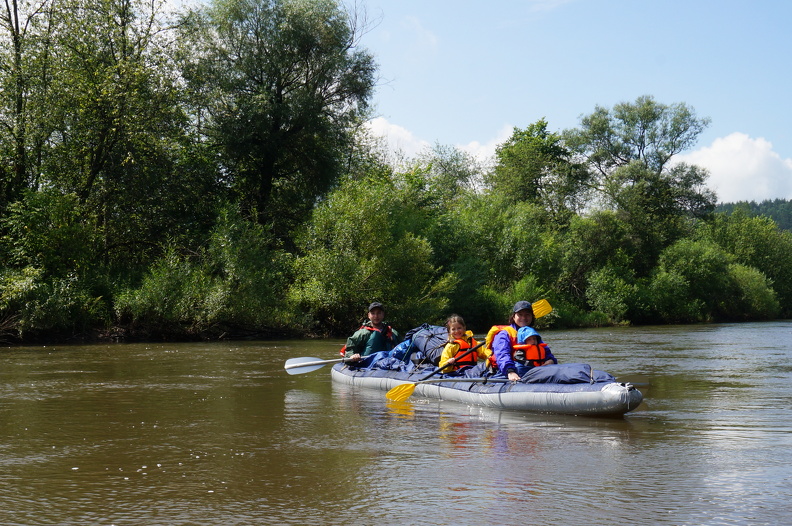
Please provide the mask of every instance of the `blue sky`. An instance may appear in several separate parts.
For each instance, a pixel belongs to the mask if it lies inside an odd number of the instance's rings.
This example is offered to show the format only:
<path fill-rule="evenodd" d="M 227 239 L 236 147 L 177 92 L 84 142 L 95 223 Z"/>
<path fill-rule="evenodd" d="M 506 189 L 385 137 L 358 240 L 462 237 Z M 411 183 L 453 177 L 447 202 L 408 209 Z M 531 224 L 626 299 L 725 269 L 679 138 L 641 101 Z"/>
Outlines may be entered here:
<path fill-rule="evenodd" d="M 649 94 L 662 104 L 685 103 L 712 122 L 695 147 L 679 158 L 709 169 L 709 183 L 721 202 L 783 198 L 792 200 L 792 74 L 792 30 L 792 3 L 785 0 L 734 1 L 730 0 L 523 0 L 519 1 L 357 0 L 372 25 L 360 43 L 375 55 L 381 76 L 374 98 L 376 117 L 371 123 L 372 130 L 387 137 L 392 146 L 411 156 L 431 144 L 452 145 L 486 159 L 515 127 L 523 128 L 544 117 L 553 132 L 577 126 L 581 115 L 592 113 L 597 105 L 608 107 Z"/>

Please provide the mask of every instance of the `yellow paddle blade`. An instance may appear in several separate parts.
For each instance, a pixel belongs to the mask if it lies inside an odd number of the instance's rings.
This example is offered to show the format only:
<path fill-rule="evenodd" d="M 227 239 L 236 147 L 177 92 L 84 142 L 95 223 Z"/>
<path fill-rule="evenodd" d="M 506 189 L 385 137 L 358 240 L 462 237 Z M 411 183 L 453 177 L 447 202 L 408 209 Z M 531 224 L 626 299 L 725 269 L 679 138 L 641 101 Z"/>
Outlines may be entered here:
<path fill-rule="evenodd" d="M 402 384 L 395 387 L 391 389 L 386 393 L 386 397 L 391 400 L 396 401 L 406 401 L 413 393 L 417 384 L 413 383 L 408 384 Z"/>
<path fill-rule="evenodd" d="M 552 307 L 549 302 L 545 299 L 540 299 L 532 304 L 533 311 L 536 318 L 542 317 L 548 314 L 552 311 Z"/>

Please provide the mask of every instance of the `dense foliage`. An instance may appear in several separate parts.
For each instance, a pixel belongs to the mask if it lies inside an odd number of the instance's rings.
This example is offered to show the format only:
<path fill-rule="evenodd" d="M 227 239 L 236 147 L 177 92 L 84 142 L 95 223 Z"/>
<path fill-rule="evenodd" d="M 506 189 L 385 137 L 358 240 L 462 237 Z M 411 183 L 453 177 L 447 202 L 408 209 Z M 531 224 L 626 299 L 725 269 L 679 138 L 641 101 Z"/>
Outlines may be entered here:
<path fill-rule="evenodd" d="M 553 132 L 545 119 L 513 131 L 487 168 L 457 149 L 437 145 L 415 158 L 394 160 L 363 130 L 377 75 L 372 54 L 357 45 L 367 21 L 334 0 L 217 0 L 191 11 L 167 14 L 164 3 L 135 0 L 40 0 L 9 3 L 0 23 L 0 341 L 106 337 L 177 338 L 348 334 L 373 299 L 386 303 L 390 320 L 402 330 L 460 312 L 477 332 L 504 321 L 510 305 L 518 299 L 549 298 L 556 311 L 540 321 L 547 326 L 586 326 L 625 323 L 669 323 L 789 317 L 792 297 L 792 233 L 778 228 L 782 213 L 744 206 L 715 213 L 715 195 L 706 188 L 706 170 L 672 161 L 675 155 L 691 147 L 708 123 L 685 104 L 664 105 L 647 96 L 609 108 L 599 106 L 574 129 Z"/>
<path fill-rule="evenodd" d="M 774 199 L 772 200 L 767 200 L 757 203 L 754 201 L 742 201 L 735 203 L 728 203 L 720 204 L 716 207 L 716 211 L 730 214 L 740 210 L 754 216 L 765 216 L 771 219 L 782 229 L 792 231 L 792 201 L 785 199 Z"/>

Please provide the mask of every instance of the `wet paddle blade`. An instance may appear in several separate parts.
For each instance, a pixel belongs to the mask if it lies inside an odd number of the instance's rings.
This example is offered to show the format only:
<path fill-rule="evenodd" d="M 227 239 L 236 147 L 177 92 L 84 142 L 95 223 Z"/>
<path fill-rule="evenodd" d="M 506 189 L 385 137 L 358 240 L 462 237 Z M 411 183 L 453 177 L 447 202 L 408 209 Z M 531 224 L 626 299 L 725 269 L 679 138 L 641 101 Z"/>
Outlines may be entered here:
<path fill-rule="evenodd" d="M 294 358 L 288 359 L 285 363 L 286 372 L 292 375 L 297 374 L 304 374 L 318 369 L 329 363 L 334 363 L 342 361 L 344 360 L 342 359 L 322 360 L 318 358 L 308 357 L 302 357 L 298 358 Z"/>
<path fill-rule="evenodd" d="M 311 372 L 321 368 L 325 365 L 323 364 L 314 364 L 316 365 L 297 366 L 291 367 L 293 368 L 286 369 L 286 372 L 291 375 L 303 374 Z"/>
<path fill-rule="evenodd" d="M 533 311 L 536 318 L 542 317 L 548 314 L 552 311 L 552 307 L 549 302 L 545 299 L 540 299 L 532 304 Z"/>
<path fill-rule="evenodd" d="M 391 400 L 396 401 L 406 401 L 413 393 L 417 384 L 413 383 L 408 384 L 402 384 L 395 387 L 391 389 L 386 393 L 386 397 Z"/>

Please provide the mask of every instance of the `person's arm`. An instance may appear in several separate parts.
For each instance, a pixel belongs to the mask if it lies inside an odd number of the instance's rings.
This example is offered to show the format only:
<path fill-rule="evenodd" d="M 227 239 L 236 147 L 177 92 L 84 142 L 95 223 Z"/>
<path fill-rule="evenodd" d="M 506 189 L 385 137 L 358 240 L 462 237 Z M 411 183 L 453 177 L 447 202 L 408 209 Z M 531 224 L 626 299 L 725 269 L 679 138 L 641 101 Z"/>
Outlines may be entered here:
<path fill-rule="evenodd" d="M 545 360 L 543 364 L 543 365 L 554 364 L 558 364 L 558 361 L 554 356 L 551 351 L 550 347 L 543 343 L 545 350 Z"/>
<path fill-rule="evenodd" d="M 361 355 L 361 348 L 363 347 L 362 342 L 363 344 L 362 338 L 366 331 L 358 330 L 351 336 L 347 340 L 346 344 L 345 357 L 346 359 L 359 360 Z"/>
<path fill-rule="evenodd" d="M 493 350 L 500 372 L 506 375 L 511 380 L 516 380 L 520 378 L 516 371 L 516 366 L 511 355 L 511 341 L 507 331 L 503 330 L 495 335 L 492 345 Z"/>
<path fill-rule="evenodd" d="M 460 346 L 456 343 L 448 342 L 445 346 L 442 352 L 439 363 L 439 367 L 442 368 L 446 365 L 455 361 L 454 357 Z"/>

